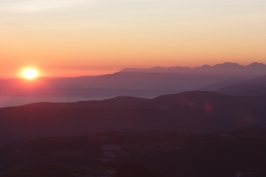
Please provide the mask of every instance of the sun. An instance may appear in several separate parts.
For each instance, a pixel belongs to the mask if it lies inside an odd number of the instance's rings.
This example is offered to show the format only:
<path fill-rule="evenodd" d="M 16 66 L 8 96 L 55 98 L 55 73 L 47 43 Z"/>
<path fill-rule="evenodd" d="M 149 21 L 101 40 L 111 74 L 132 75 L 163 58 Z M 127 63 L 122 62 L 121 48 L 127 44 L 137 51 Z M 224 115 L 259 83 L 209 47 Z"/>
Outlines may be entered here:
<path fill-rule="evenodd" d="M 34 68 L 27 68 L 23 70 L 22 73 L 22 77 L 29 80 L 32 80 L 37 78 L 39 74 L 37 70 Z"/>

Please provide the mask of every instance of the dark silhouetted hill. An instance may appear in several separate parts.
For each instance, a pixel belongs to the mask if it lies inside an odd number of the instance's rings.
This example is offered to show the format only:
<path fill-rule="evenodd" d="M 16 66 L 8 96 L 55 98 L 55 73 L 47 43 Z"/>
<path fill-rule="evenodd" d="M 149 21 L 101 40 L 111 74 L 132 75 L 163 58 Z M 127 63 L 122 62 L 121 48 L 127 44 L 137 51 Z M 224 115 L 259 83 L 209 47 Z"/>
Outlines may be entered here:
<path fill-rule="evenodd" d="M 209 92 L 194 91 L 177 94 L 161 96 L 153 99 L 147 99 L 127 97 L 119 97 L 111 99 L 99 101 L 88 101 L 72 103 L 39 103 L 16 107 L 4 108 L 0 109 L 0 143 L 3 144 L 14 141 L 18 141 L 30 139 L 38 137 L 57 136 L 72 136 L 91 133 L 110 131 L 135 132 L 139 132 L 155 130 L 164 131 L 199 132 L 212 132 L 230 130 L 247 127 L 262 126 L 266 126 L 266 111 L 264 108 L 266 104 L 266 97 L 237 97 Z"/>

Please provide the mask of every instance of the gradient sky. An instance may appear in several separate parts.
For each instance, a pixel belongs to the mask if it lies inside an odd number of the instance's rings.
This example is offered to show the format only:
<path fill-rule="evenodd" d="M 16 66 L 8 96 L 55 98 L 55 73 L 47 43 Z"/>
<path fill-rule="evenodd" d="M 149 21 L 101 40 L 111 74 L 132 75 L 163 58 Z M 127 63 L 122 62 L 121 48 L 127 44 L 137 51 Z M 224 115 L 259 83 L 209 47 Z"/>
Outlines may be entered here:
<path fill-rule="evenodd" d="M 34 66 L 40 69 L 46 76 L 66 76 L 91 75 L 114 72 L 125 67 L 181 66 L 189 66 L 193 67 L 207 64 L 211 65 L 227 61 L 232 62 L 237 62 L 244 65 L 254 61 L 266 63 L 266 0 L 150 0 L 0 0 L 0 77 L 10 77 L 15 75 L 21 67 Z"/>

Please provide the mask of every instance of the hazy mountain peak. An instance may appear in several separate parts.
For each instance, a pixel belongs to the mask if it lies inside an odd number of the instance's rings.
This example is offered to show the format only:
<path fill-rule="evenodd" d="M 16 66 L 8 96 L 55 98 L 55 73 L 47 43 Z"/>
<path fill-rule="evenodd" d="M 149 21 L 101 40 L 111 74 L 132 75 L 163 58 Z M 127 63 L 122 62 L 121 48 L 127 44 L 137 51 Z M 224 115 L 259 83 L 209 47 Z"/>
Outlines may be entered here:
<path fill-rule="evenodd" d="M 254 62 L 250 64 L 247 66 L 257 65 L 261 65 L 259 66 L 263 65 L 261 66 L 266 66 L 265 64 L 257 62 Z"/>
<path fill-rule="evenodd" d="M 152 73 L 171 73 L 182 72 L 186 72 L 191 70 L 191 68 L 187 67 L 178 66 L 170 67 L 166 67 L 154 66 L 156 67 L 146 68 L 125 68 L 120 71 L 120 73 L 130 73 L 130 72 L 134 73 L 136 72 L 147 73 L 151 72 Z"/>
<path fill-rule="evenodd" d="M 262 63 L 254 62 L 250 64 L 246 67 L 248 68 L 250 68 L 257 69 L 255 68 L 261 69 L 262 68 L 266 68 L 266 65 Z"/>
<path fill-rule="evenodd" d="M 213 66 L 211 66 L 206 64 L 200 67 L 201 68 L 209 68 Z"/>
<path fill-rule="evenodd" d="M 238 63 L 227 62 L 223 62 L 225 63 L 215 65 L 214 67 L 243 67 L 243 65 L 239 65 Z"/>
<path fill-rule="evenodd" d="M 154 67 L 150 68 L 152 69 L 166 69 L 164 67 L 156 66 Z"/>

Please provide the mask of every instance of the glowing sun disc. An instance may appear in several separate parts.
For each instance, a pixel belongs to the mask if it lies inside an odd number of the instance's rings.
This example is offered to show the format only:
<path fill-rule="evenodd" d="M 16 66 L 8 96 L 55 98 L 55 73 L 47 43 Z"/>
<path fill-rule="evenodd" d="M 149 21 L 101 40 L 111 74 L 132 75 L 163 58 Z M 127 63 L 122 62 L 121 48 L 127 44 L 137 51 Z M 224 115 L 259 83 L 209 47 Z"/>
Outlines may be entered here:
<path fill-rule="evenodd" d="M 37 78 L 38 76 L 38 71 L 36 69 L 32 68 L 26 68 L 28 69 L 24 69 L 22 72 L 22 74 L 23 78 L 31 80 Z"/>

